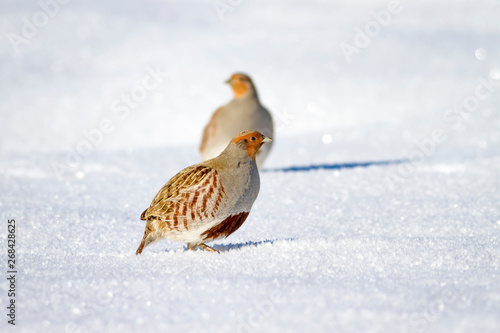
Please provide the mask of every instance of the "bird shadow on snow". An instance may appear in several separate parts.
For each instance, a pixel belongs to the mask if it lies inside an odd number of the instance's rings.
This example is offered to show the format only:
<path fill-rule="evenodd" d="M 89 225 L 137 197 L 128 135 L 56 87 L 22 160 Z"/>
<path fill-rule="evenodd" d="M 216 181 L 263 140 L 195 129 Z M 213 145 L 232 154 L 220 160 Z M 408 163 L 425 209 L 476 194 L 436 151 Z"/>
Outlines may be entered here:
<path fill-rule="evenodd" d="M 268 245 L 272 245 L 277 242 L 288 241 L 294 241 L 296 238 L 287 238 L 285 239 L 264 240 L 262 241 L 250 241 L 242 243 L 228 244 L 210 244 L 211 247 L 221 253 L 230 251 L 235 250 L 253 247 L 258 247 Z M 174 252 L 191 252 L 185 247 L 181 249 L 175 249 Z M 162 252 L 170 253 L 173 249 L 164 249 Z M 197 248 L 195 251 L 205 252 L 202 248 Z"/>
<path fill-rule="evenodd" d="M 316 170 L 333 170 L 348 169 L 360 167 L 380 166 L 389 165 L 399 164 L 407 162 L 407 160 L 402 159 L 400 160 L 385 160 L 379 161 L 357 162 L 345 163 L 323 164 L 314 164 L 306 166 L 293 166 L 281 168 L 275 168 L 263 169 L 262 172 L 306 172 Z"/>
<path fill-rule="evenodd" d="M 254 242 L 255 241 L 250 241 L 242 243 L 230 244 L 216 244 L 212 245 L 212 247 L 220 252 L 224 252 L 250 247 L 259 247 L 263 245 L 272 245 L 276 242 L 285 241 L 292 241 L 295 239 L 277 239 L 273 240 L 266 240 Z"/>

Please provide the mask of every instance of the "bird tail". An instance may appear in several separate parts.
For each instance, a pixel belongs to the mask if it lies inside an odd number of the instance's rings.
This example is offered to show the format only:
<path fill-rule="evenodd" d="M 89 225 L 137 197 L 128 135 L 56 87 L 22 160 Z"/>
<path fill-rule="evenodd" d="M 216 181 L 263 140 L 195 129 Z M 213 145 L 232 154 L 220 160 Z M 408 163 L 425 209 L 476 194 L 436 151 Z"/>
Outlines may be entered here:
<path fill-rule="evenodd" d="M 149 245 L 151 243 L 157 240 L 158 238 L 155 233 L 151 221 L 152 220 L 148 220 L 146 226 L 143 238 L 137 250 L 136 251 L 136 255 L 138 255 L 142 253 L 143 249 Z"/>

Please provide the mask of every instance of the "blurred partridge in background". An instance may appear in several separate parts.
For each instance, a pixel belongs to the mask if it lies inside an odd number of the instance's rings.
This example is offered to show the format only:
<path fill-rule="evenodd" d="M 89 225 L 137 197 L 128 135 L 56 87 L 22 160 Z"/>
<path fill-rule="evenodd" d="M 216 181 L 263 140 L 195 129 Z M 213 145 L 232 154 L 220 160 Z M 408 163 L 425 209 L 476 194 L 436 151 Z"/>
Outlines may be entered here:
<path fill-rule="evenodd" d="M 226 83 L 230 84 L 234 94 L 234 98 L 228 103 L 222 106 L 214 112 L 208 123 L 204 129 L 200 149 L 203 161 L 215 157 L 223 151 L 229 141 L 240 132 L 246 130 L 255 130 L 260 132 L 267 137 L 274 137 L 273 128 L 273 121 L 270 112 L 264 107 L 260 103 L 256 89 L 251 79 L 248 75 L 241 73 L 234 73 Z M 268 144 L 263 147 L 257 156 L 256 161 L 259 168 L 261 168 L 273 144 Z"/>
<path fill-rule="evenodd" d="M 187 248 L 191 250 L 200 247 L 205 250 L 216 251 L 204 243 L 228 236 L 237 230 L 246 219 L 259 192 L 260 186 L 259 174 L 255 159 L 262 145 L 267 142 L 273 142 L 270 138 L 256 131 L 243 131 L 230 141 L 223 152 L 219 156 L 204 162 L 186 168 L 173 177 L 158 193 L 153 200 L 150 207 L 142 213 L 141 219 L 147 221 L 144 235 L 136 254 L 140 254 L 147 245 L 161 238 L 187 243 Z"/>

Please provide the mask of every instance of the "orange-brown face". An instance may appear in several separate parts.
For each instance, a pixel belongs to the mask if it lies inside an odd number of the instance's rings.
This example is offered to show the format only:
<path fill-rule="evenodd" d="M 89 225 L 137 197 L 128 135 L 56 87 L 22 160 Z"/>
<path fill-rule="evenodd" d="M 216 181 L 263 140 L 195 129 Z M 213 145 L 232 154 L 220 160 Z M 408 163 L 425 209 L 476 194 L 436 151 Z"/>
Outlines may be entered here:
<path fill-rule="evenodd" d="M 249 90 L 253 89 L 252 86 L 252 82 L 250 78 L 246 75 L 239 73 L 237 73 L 232 75 L 230 79 L 226 81 L 226 82 L 230 84 L 232 89 L 234 93 L 234 96 L 238 98 L 244 96 Z"/>
<path fill-rule="evenodd" d="M 264 143 L 273 141 L 268 137 L 264 136 L 264 135 L 257 131 L 244 131 L 234 138 L 233 142 L 239 145 L 244 145 L 246 148 L 247 154 L 250 158 L 254 160 L 260 148 Z"/>

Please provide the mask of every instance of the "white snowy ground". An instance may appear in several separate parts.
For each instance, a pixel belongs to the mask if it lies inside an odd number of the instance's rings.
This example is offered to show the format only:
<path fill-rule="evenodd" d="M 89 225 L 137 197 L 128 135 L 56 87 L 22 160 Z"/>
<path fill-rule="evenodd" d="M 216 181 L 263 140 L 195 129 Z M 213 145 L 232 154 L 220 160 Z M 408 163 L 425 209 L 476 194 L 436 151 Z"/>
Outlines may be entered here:
<path fill-rule="evenodd" d="M 372 13 L 387 10 L 389 1 L 234 1 L 221 20 L 211 1 L 75 1 L 51 7 L 52 17 L 45 24 L 41 5 L 32 1 L 3 0 L 0 15 L 0 184 L 2 275 L 7 272 L 7 219 L 16 219 L 17 278 L 17 327 L 7 324 L 6 310 L 8 283 L 1 278 L 1 332 L 366 332 L 500 332 L 500 4 L 496 1 L 402 1 L 399 10 L 348 63 L 339 46 L 342 42 L 352 44 L 358 28 L 377 27 Z M 163 241 L 148 247 L 140 257 L 134 256 L 145 226 L 138 218 L 160 187 L 179 170 L 198 161 L 197 146 L 201 131 L 211 112 L 231 97 L 230 90 L 221 83 L 235 70 L 252 74 L 263 102 L 274 112 L 277 127 L 276 144 L 261 176 L 261 193 L 246 224 L 228 239 L 211 244 L 222 253 L 186 252 L 185 245 Z M 168 73 L 155 88 L 140 96 L 143 82 L 150 69 Z M 91 145 L 82 132 L 94 131 L 105 118 L 113 129 Z M 137 99 L 128 109 L 120 98 L 135 91 Z M 67 151 L 88 148 L 88 154 L 77 161 Z M 23 26 L 35 16 L 39 20 L 36 32 Z M 13 49 L 12 33 L 22 36 L 26 38 Z M 469 104 L 459 115 L 457 104 Z"/>

